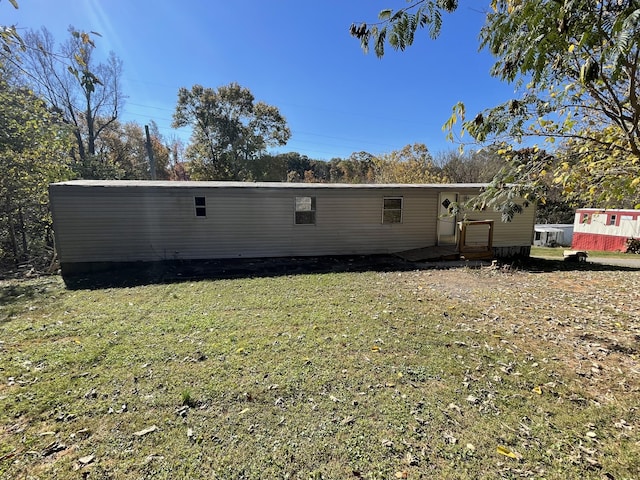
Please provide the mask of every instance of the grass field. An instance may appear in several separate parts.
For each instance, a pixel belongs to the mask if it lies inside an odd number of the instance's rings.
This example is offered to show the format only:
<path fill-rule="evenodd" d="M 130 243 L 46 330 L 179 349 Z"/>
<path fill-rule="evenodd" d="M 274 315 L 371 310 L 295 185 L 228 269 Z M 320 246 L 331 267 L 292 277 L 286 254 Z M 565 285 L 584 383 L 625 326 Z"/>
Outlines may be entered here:
<path fill-rule="evenodd" d="M 112 478 L 230 478 L 374 479 L 419 478 L 492 479 L 498 478 L 625 479 L 640 478 L 640 271 L 579 265 L 554 270 L 560 263 L 540 261 L 525 268 L 347 272 L 196 281 L 122 288 L 66 290 L 59 277 L 0 282 L 0 478 Z"/>

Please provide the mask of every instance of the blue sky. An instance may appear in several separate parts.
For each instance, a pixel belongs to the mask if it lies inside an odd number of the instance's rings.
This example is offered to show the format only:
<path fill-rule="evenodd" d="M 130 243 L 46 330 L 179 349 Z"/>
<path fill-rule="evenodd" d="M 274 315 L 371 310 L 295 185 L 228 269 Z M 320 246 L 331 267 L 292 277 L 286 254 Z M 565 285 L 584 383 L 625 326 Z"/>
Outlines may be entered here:
<path fill-rule="evenodd" d="M 489 76 L 492 59 L 486 52 L 478 53 L 478 33 L 484 21 L 483 9 L 488 2 L 462 2 L 458 11 L 446 16 L 441 37 L 433 42 L 424 30 L 417 37 L 416 44 L 404 52 L 389 50 L 383 60 L 362 52 L 358 41 L 348 34 L 350 23 L 375 20 L 380 9 L 406 6 L 402 0 L 245 0 L 240 2 L 212 0 L 184 0 L 180 2 L 137 0 L 18 0 L 20 9 L 15 11 L 9 2 L 0 0 L 0 24 L 14 24 L 20 29 L 35 29 L 45 26 L 59 42 L 67 39 L 67 26 L 101 33 L 96 43 L 98 53 L 104 55 L 111 50 L 124 61 L 123 90 L 127 97 L 121 120 L 146 124 L 154 120 L 165 138 L 180 137 L 188 141 L 189 130 L 174 131 L 170 126 L 179 88 L 198 84 L 213 88 L 235 82 L 250 89 L 256 99 L 278 107 L 287 120 L 292 133 L 290 142 L 278 151 L 295 151 L 315 159 L 347 158 L 352 152 L 386 153 L 417 142 L 426 144 L 433 154 L 456 149 L 457 145 L 447 142 L 441 127 L 450 115 L 452 106 L 459 101 L 465 102 L 469 116 L 515 96 L 513 87 Z"/>

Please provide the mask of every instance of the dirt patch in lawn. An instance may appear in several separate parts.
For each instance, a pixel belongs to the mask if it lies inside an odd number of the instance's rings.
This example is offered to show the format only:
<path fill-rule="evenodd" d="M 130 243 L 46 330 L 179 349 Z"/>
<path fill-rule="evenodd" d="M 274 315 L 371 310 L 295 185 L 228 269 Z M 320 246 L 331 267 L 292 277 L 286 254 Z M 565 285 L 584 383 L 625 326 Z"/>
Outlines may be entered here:
<path fill-rule="evenodd" d="M 468 323 L 475 332 L 490 335 L 508 344 L 510 348 L 526 352 L 530 350 L 547 350 L 589 385 L 594 393 L 604 398 L 619 392 L 637 391 L 640 386 L 640 272 L 626 269 L 580 269 L 540 273 L 534 269 L 480 268 L 414 272 L 407 281 L 409 287 L 418 294 L 425 291 L 438 292 L 459 301 L 463 310 L 468 306 L 469 314 Z"/>

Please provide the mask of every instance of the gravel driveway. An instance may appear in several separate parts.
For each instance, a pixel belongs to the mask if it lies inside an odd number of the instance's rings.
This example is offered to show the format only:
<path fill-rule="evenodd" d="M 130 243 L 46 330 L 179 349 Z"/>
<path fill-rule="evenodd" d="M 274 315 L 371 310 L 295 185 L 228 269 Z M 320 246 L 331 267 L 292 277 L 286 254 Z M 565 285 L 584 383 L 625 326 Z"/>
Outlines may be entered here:
<path fill-rule="evenodd" d="M 631 268 L 636 268 L 640 269 L 640 255 L 629 255 L 629 258 L 621 258 L 599 257 L 595 257 L 589 256 L 587 261 L 591 263 L 596 263 L 606 265 L 610 265 L 626 267 Z"/>

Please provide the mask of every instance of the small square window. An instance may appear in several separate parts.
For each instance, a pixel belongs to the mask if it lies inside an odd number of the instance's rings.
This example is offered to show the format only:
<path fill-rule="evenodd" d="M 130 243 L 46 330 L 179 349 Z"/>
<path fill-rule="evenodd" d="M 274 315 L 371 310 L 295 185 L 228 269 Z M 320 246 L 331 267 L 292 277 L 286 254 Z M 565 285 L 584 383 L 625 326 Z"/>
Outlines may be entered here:
<path fill-rule="evenodd" d="M 581 219 L 581 223 L 586 224 L 586 223 L 590 223 L 590 215 L 587 213 L 583 213 Z"/>
<path fill-rule="evenodd" d="M 402 219 L 403 197 L 385 197 L 383 200 L 383 214 L 382 223 L 402 223 Z"/>
<path fill-rule="evenodd" d="M 617 215 L 613 214 L 609 216 L 609 219 L 608 224 L 612 226 L 614 226 L 616 225 Z"/>
<path fill-rule="evenodd" d="M 306 197 L 295 197 L 295 225 L 312 224 L 316 224 L 316 197 L 304 196 Z"/>
<path fill-rule="evenodd" d="M 206 217 L 206 198 L 204 197 L 194 197 L 194 199 L 195 213 L 196 217 Z"/>

